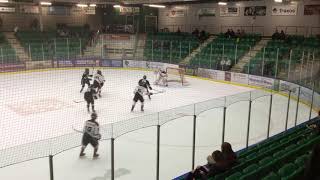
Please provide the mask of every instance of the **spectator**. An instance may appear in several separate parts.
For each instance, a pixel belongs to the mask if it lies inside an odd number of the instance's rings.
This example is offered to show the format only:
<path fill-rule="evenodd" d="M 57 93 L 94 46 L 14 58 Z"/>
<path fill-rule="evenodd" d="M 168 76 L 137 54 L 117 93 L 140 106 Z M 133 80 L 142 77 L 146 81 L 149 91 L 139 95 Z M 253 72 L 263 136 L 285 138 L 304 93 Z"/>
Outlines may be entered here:
<path fill-rule="evenodd" d="M 217 150 L 213 152 L 212 155 L 207 158 L 208 160 L 208 164 L 204 166 L 198 166 L 196 169 L 189 173 L 187 177 L 186 176 L 186 180 L 190 180 L 197 179 L 205 180 L 208 178 L 206 177 L 212 176 L 216 174 L 224 172 L 227 168 L 222 152 L 218 150 Z"/>
<path fill-rule="evenodd" d="M 241 33 L 240 29 L 238 29 L 236 35 L 236 37 L 241 37 Z"/>
<path fill-rule="evenodd" d="M 280 41 L 281 40 L 285 40 L 286 38 L 286 36 L 283 30 L 281 30 L 281 32 L 279 36 Z"/>
<path fill-rule="evenodd" d="M 307 126 L 306 124 L 307 128 L 314 130 L 316 134 L 320 135 L 320 110 L 318 113 L 318 118 L 317 116 L 318 121 L 316 121 L 316 123 L 308 125 Z"/>
<path fill-rule="evenodd" d="M 277 29 L 273 35 L 272 36 L 273 41 L 274 40 L 279 39 L 280 35 L 280 34 Z"/>
<path fill-rule="evenodd" d="M 228 167 L 229 168 L 231 168 L 235 163 L 236 165 L 237 160 L 237 156 L 235 152 L 234 152 L 230 143 L 226 142 L 224 142 L 221 146 L 221 150 L 225 161 Z M 231 61 L 229 60 L 227 61 L 230 61 L 230 65 L 231 63 Z"/>
<path fill-rule="evenodd" d="M 225 34 L 225 37 L 230 38 L 231 32 L 231 30 L 229 28 Z"/>
<path fill-rule="evenodd" d="M 178 34 L 176 35 L 180 35 L 181 33 L 179 26 L 178 29 L 176 33 Z"/>
<path fill-rule="evenodd" d="M 197 36 L 195 37 L 199 37 L 199 31 L 197 27 L 192 33 L 192 35 Z"/>
<path fill-rule="evenodd" d="M 310 157 L 306 164 L 305 168 L 304 177 L 305 180 L 319 180 L 320 178 L 320 144 L 316 144 L 313 149 Z"/>
<path fill-rule="evenodd" d="M 16 24 L 14 28 L 14 33 L 17 33 L 19 29 L 19 28 Z"/>
<path fill-rule="evenodd" d="M 245 36 L 245 32 L 242 28 L 240 35 L 240 37 L 244 37 Z"/>
<path fill-rule="evenodd" d="M 231 29 L 230 36 L 232 38 L 236 37 L 235 32 L 234 33 L 233 29 Z"/>
<path fill-rule="evenodd" d="M 206 32 L 203 30 L 202 30 L 199 37 L 200 41 L 204 41 L 206 38 Z"/>

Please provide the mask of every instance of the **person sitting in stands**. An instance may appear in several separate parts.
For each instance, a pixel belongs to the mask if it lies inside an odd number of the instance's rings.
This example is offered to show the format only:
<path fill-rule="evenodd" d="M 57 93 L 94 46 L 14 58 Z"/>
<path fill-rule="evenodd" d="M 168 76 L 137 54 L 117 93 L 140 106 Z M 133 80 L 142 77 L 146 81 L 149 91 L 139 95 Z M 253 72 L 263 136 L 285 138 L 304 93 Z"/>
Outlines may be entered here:
<path fill-rule="evenodd" d="M 195 37 L 199 37 L 199 31 L 197 27 L 192 33 L 192 35 L 197 36 Z"/>
<path fill-rule="evenodd" d="M 177 33 L 176 31 L 177 35 L 179 35 L 181 34 L 180 28 L 178 28 Z"/>
<path fill-rule="evenodd" d="M 280 35 L 280 34 L 277 29 L 274 34 L 273 32 L 272 39 L 274 40 L 279 39 Z"/>
<path fill-rule="evenodd" d="M 285 40 L 286 38 L 286 36 L 283 30 L 281 30 L 281 32 L 279 36 L 280 41 L 281 40 Z"/>
<path fill-rule="evenodd" d="M 205 180 L 209 178 L 207 177 L 213 176 L 216 174 L 221 173 L 227 170 L 227 165 L 224 159 L 222 152 L 218 150 L 217 150 L 213 152 L 212 155 L 207 158 L 208 160 L 208 164 L 204 166 L 199 166 L 194 170 L 187 175 L 186 180 L 195 180 L 193 179 L 201 180 Z"/>
<path fill-rule="evenodd" d="M 228 168 L 230 168 L 236 164 L 237 162 L 237 156 L 235 152 L 234 152 L 230 143 L 226 142 L 225 142 L 221 145 L 221 149 L 223 156 L 223 157 L 226 163 Z"/>
<path fill-rule="evenodd" d="M 320 144 L 316 144 L 313 149 L 310 157 L 305 166 L 304 177 L 303 179 L 308 180 L 319 180 L 320 178 Z"/>
<path fill-rule="evenodd" d="M 230 34 L 231 32 L 229 28 L 225 34 L 225 37 L 228 38 L 230 38 Z"/>
<path fill-rule="evenodd" d="M 199 37 L 200 41 L 204 41 L 206 38 L 206 32 L 203 30 L 202 30 Z"/>
<path fill-rule="evenodd" d="M 236 37 L 239 37 L 237 38 L 241 37 L 241 33 L 240 29 L 238 29 L 236 35 Z"/>
<path fill-rule="evenodd" d="M 232 28 L 230 34 L 231 38 L 232 38 L 236 37 L 235 33 Z"/>
<path fill-rule="evenodd" d="M 314 130 L 316 134 L 320 135 L 320 112 L 319 110 L 317 120 L 314 124 L 306 125 L 307 128 Z"/>

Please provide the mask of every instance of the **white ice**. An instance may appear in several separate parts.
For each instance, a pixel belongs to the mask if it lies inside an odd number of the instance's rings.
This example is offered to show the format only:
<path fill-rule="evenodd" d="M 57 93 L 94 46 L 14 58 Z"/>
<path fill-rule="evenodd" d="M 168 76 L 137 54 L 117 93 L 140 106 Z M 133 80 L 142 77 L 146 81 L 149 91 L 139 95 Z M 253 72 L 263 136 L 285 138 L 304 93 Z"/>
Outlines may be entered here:
<path fill-rule="evenodd" d="M 55 70 L 1 75 L 0 90 L 1 103 L 0 110 L 1 115 L 0 126 L 1 130 L 0 135 L 1 139 L 0 150 L 20 145 L 63 135 L 69 133 L 73 133 L 72 126 L 81 129 L 85 120 L 89 119 L 85 103 L 74 103 L 73 100 L 82 100 L 84 95 L 79 93 L 80 88 L 80 79 L 84 69 L 76 69 L 74 70 Z M 98 123 L 107 124 L 158 112 L 215 98 L 232 95 L 253 90 L 249 88 L 188 77 L 189 86 L 182 86 L 177 83 L 172 83 L 167 87 L 152 86 L 160 90 L 165 89 L 164 93 L 153 95 L 151 101 L 146 98 L 144 114 L 139 111 L 139 104 L 137 104 L 134 114 L 130 112 L 134 90 L 139 79 L 146 73 L 151 83 L 154 79 L 154 72 L 118 69 L 102 69 L 106 82 L 102 92 L 102 98 L 96 101 L 96 108 L 98 115 Z M 123 135 L 115 140 L 115 157 L 116 179 L 155 179 L 156 161 L 156 127 L 150 127 Z M 170 179 L 191 170 L 192 117 L 188 116 L 171 121 L 161 127 L 160 172 L 160 179 Z M 91 158 L 92 151 L 91 146 L 87 148 L 87 159 L 78 159 L 79 148 L 75 148 L 54 156 L 54 171 L 55 179 L 62 180 L 72 179 L 79 180 L 95 180 L 110 179 L 110 140 L 101 142 L 99 152 L 101 157 L 95 160 Z M 206 156 L 219 147 L 221 143 L 223 108 L 216 108 L 204 112 L 197 117 L 196 164 L 205 164 Z M 248 111 L 248 101 L 243 101 L 231 105 L 227 108 L 226 125 L 226 135 L 225 140 L 231 143 L 236 151 L 245 146 L 247 129 Z M 0 169 L 0 179 L 29 179 L 38 180 L 49 179 L 48 164 L 48 157 L 14 165 Z M 269 107 L 269 95 L 253 101 L 252 108 L 249 144 L 253 144 L 266 138 Z M 280 95 L 275 95 L 272 109 L 271 128 L 271 135 L 284 131 L 287 105 L 287 98 Z M 309 119 L 309 106 L 299 103 L 298 124 Z M 288 128 L 293 127 L 296 113 L 296 101 L 291 101 Z M 0 157 L 5 161 L 19 161 L 13 154 L 9 157 Z M 28 145 L 26 150 L 26 155 L 39 152 Z M 19 173 L 15 173 L 18 169 Z"/>

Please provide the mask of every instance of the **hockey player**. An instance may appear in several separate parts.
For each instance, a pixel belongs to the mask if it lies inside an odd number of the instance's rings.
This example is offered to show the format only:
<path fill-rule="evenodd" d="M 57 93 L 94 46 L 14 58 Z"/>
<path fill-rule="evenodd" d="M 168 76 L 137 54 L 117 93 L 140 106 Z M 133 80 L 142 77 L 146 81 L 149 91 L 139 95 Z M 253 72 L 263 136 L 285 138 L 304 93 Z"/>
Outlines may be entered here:
<path fill-rule="evenodd" d="M 132 104 L 131 112 L 133 111 L 137 102 L 140 101 L 141 103 L 141 110 L 143 113 L 144 109 L 144 100 L 143 96 L 146 92 L 146 88 L 144 87 L 142 82 L 139 81 L 139 87 L 138 85 L 134 91 L 133 106 Z M 148 93 L 147 91 L 147 93 L 149 96 L 153 94 L 152 93 Z"/>
<path fill-rule="evenodd" d="M 104 76 L 103 76 L 101 71 L 99 70 L 97 70 L 97 72 L 94 77 L 94 80 L 93 87 L 98 89 L 96 91 L 100 98 L 101 96 L 101 90 L 103 86 L 105 81 Z"/>
<path fill-rule="evenodd" d="M 90 85 L 88 89 L 84 94 L 84 98 L 87 103 L 87 110 L 90 114 L 90 105 L 91 103 L 92 111 L 93 112 L 95 112 L 94 105 L 94 99 L 97 99 L 96 94 L 96 92 L 94 88 L 93 89 L 93 85 Z"/>
<path fill-rule="evenodd" d="M 148 76 L 144 75 L 142 80 L 141 78 L 138 83 L 140 85 L 141 83 L 141 86 L 145 88 L 147 92 L 149 99 L 151 99 L 150 92 L 149 94 L 149 89 L 152 90 L 152 88 L 148 80 L 147 81 L 147 77 Z"/>
<path fill-rule="evenodd" d="M 156 86 L 157 85 L 160 83 L 165 86 L 168 86 L 167 79 L 168 75 L 167 77 L 167 72 L 165 70 L 159 69 L 158 73 L 158 77 L 156 81 L 155 82 Z"/>
<path fill-rule="evenodd" d="M 81 150 L 80 153 L 80 157 L 86 156 L 85 155 L 84 151 L 88 144 L 91 144 L 94 148 L 94 152 L 93 157 L 95 158 L 99 156 L 98 152 L 97 154 L 99 143 L 98 141 L 101 139 L 101 135 L 99 131 L 99 125 L 97 121 L 96 123 L 97 115 L 96 113 L 92 113 L 91 116 L 91 120 L 87 120 L 85 123 L 83 131 L 82 144 Z"/>
<path fill-rule="evenodd" d="M 91 78 L 89 78 L 93 76 L 91 75 L 89 75 L 89 69 L 87 68 L 86 67 L 85 71 L 82 76 L 81 81 L 82 89 L 81 87 L 80 94 L 82 92 L 85 86 L 86 83 L 89 87 L 90 86 L 90 82 Z"/>

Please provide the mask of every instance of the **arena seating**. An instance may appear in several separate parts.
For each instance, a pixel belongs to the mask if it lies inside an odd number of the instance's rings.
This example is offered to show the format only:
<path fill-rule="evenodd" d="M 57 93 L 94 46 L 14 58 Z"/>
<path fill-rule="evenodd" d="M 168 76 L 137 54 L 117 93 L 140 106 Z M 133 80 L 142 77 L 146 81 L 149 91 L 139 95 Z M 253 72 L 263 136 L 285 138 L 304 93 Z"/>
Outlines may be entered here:
<path fill-rule="evenodd" d="M 150 60 L 164 62 L 178 63 L 191 53 L 194 49 L 198 47 L 200 43 L 198 38 L 188 33 L 180 33 L 160 32 L 161 33 L 153 34 L 147 34 L 147 38 L 144 53 L 145 58 Z"/>
<path fill-rule="evenodd" d="M 205 47 L 194 57 L 190 60 L 190 65 L 198 67 L 209 67 L 213 69 L 223 69 L 219 66 L 222 59 L 231 61 L 231 64 L 229 68 L 237 61 L 249 51 L 251 46 L 252 47 L 261 39 L 261 35 L 257 34 L 248 34 L 241 38 L 229 38 L 224 35 L 225 34 L 221 34 Z"/>
<path fill-rule="evenodd" d="M 80 55 L 82 51 L 85 47 L 89 39 L 90 32 L 85 30 L 81 27 L 69 27 L 70 36 L 64 37 L 58 37 L 55 31 L 42 32 L 28 31 L 21 31 L 16 34 L 17 37 L 20 41 L 22 45 L 26 50 L 26 51 L 31 52 L 31 56 L 33 61 L 41 60 L 45 59 L 46 60 L 54 58 L 75 58 Z"/>
<path fill-rule="evenodd" d="M 265 50 L 264 61 L 264 75 L 274 76 L 275 75 L 277 59 L 277 49 L 279 49 L 278 64 L 278 72 L 282 70 L 288 69 L 289 64 L 290 62 L 291 69 L 295 68 L 297 64 L 301 63 L 303 53 L 305 51 L 304 60 L 307 60 L 308 52 L 311 57 L 314 51 L 316 57 L 320 52 L 320 39 L 313 37 L 304 38 L 303 36 L 288 36 L 287 40 L 273 40 L 269 41 L 266 47 L 256 54 L 256 56 L 251 59 L 249 63 L 245 65 L 244 72 L 247 72 L 249 67 L 250 74 L 255 74 L 260 75 L 262 74 L 263 58 L 263 54 Z M 289 61 L 290 57 L 290 52 L 291 48 L 292 50 L 291 62 Z"/>
<path fill-rule="evenodd" d="M 12 48 L 5 37 L 3 33 L 0 33 L 0 64 L 3 63 L 15 63 L 19 61 L 15 51 L 14 48 Z"/>
<path fill-rule="evenodd" d="M 303 174 L 305 162 L 308 158 L 313 146 L 318 143 L 320 143 L 320 136 L 313 131 L 309 129 L 303 124 L 284 132 L 283 132 L 262 142 L 243 150 L 238 153 L 238 164 L 231 169 L 221 174 L 218 174 L 213 177 L 211 177 L 207 180 L 250 180 L 254 179 L 273 180 L 288 180 L 299 179 Z M 184 179 L 182 177 L 177 179 Z"/>

